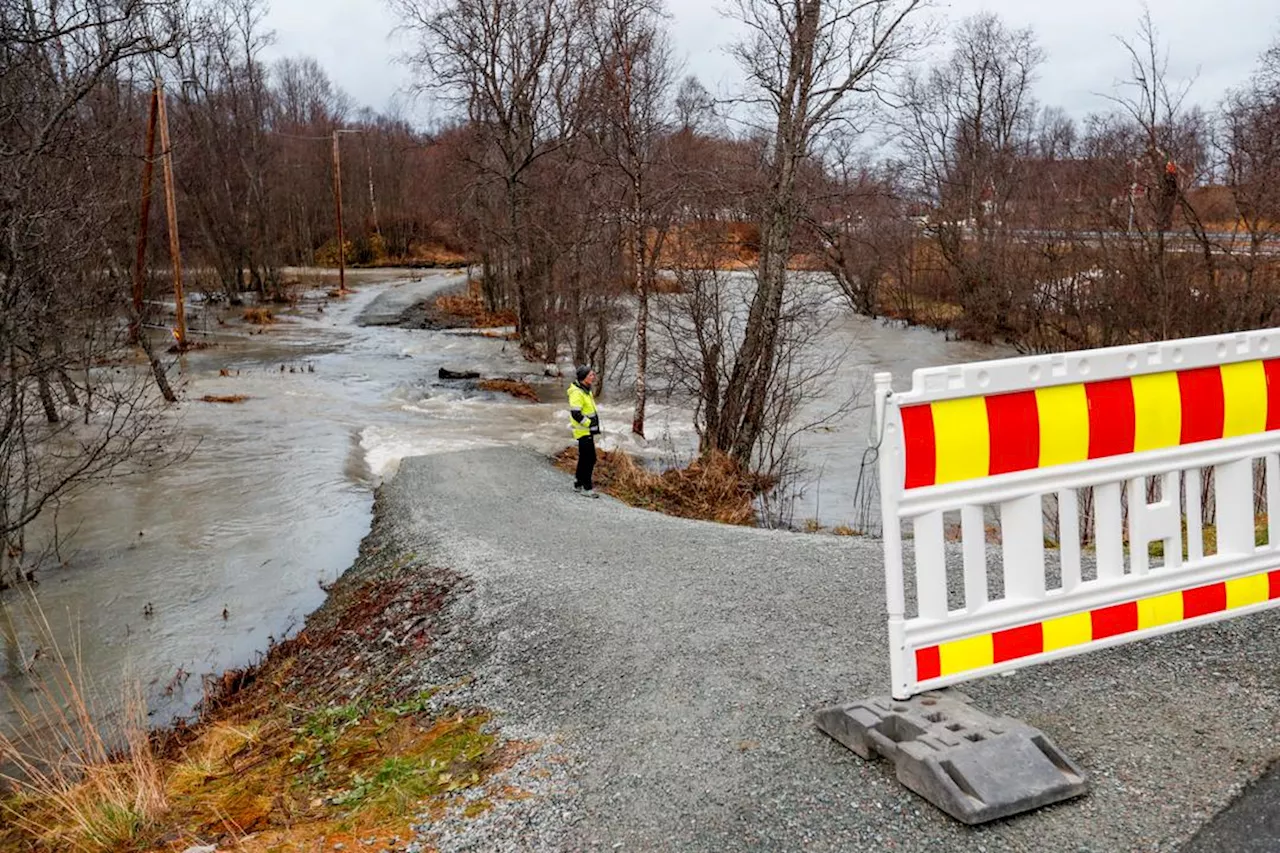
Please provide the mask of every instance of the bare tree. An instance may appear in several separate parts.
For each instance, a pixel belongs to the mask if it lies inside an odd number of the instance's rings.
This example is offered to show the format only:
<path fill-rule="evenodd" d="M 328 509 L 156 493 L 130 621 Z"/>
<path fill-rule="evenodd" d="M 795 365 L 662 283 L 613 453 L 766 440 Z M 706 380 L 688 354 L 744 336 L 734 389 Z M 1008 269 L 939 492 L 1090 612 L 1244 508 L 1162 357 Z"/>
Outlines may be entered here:
<path fill-rule="evenodd" d="M 242 291 L 253 290 L 264 296 L 280 296 L 277 211 L 270 181 L 279 140 L 268 136 L 272 97 L 268 87 L 268 73 L 259 56 L 274 38 L 261 27 L 266 9 L 262 0 L 236 0 L 194 13 L 187 27 L 201 36 L 188 41 L 167 68 L 156 66 L 174 80 L 170 96 L 176 103 L 177 172 L 183 193 L 183 208 L 194 213 L 205 258 L 217 271 L 222 289 L 234 302 Z"/>
<path fill-rule="evenodd" d="M 344 123 L 347 110 L 344 96 L 335 89 L 327 74 L 314 59 L 302 57 L 279 59 L 271 69 L 273 102 L 270 123 L 275 132 L 273 141 L 278 150 L 277 183 L 275 214 L 282 237 L 280 252 L 285 261 L 310 265 L 316 263 L 316 253 L 331 235 L 336 242 L 336 230 L 333 220 L 332 184 L 328 179 L 331 166 L 331 150 L 325 144 L 333 130 Z"/>
<path fill-rule="evenodd" d="M 678 287 L 658 302 L 653 321 L 660 341 L 655 358 L 656 374 L 667 379 L 669 395 L 680 401 L 690 400 L 702 456 L 723 453 L 713 442 L 719 429 L 720 399 L 730 380 L 748 319 L 750 277 L 723 269 L 734 251 L 729 235 L 717 219 L 714 206 L 692 202 L 686 209 L 678 250 L 669 254 L 670 270 Z M 776 370 L 778 378 L 768 389 L 759 441 L 750 460 L 738 462 L 743 471 L 756 471 L 780 484 L 792 481 L 800 471 L 793 453 L 796 437 L 843 417 L 857 401 L 856 392 L 845 399 L 829 394 L 828 379 L 846 353 L 819 349 L 817 343 L 826 338 L 830 323 L 838 316 L 832 303 L 840 297 L 829 288 L 808 280 L 788 288 L 782 306 Z M 823 400 L 825 409 L 815 414 L 814 403 Z M 812 415 L 807 422 L 800 420 L 805 411 Z"/>
<path fill-rule="evenodd" d="M 1202 333 L 1204 316 L 1193 291 L 1204 297 L 1212 291 L 1217 261 L 1214 247 L 1186 192 L 1208 171 L 1208 122 L 1202 111 L 1184 106 L 1191 85 L 1170 80 L 1168 61 L 1149 11 L 1141 19 L 1136 39 L 1119 39 L 1129 59 L 1130 76 L 1111 99 L 1118 113 L 1098 123 L 1094 135 L 1095 157 L 1109 162 L 1108 170 L 1131 176 L 1127 213 L 1113 204 L 1106 226 L 1109 232 L 1099 241 L 1103 246 L 1114 245 L 1119 256 L 1112 268 L 1123 270 L 1125 288 L 1141 310 L 1132 325 L 1143 339 L 1167 339 L 1181 333 Z M 1199 258 L 1186 255 L 1184 237 L 1175 234 L 1175 214 L 1181 214 L 1181 224 L 1191 229 Z"/>
<path fill-rule="evenodd" d="M 22 552 L 24 529 L 59 500 L 87 482 L 115 471 L 152 435 L 157 407 L 144 374 L 102 368 L 123 351 L 127 340 L 128 240 L 134 215 L 130 203 L 137 177 L 116 143 L 143 103 L 127 75 L 140 59 L 175 47 L 179 34 L 167 25 L 176 18 L 176 4 L 159 0 L 0 0 L 0 583 L 12 576 L 11 560 Z"/>
<path fill-rule="evenodd" d="M 1275 280 L 1261 281 L 1272 272 L 1267 246 L 1278 236 L 1277 228 L 1280 223 L 1280 46 L 1279 42 L 1264 55 L 1260 68 L 1246 86 L 1229 94 L 1222 109 L 1219 149 L 1224 161 L 1225 182 L 1234 203 L 1231 220 L 1244 230 L 1247 240 L 1245 252 L 1233 254 L 1243 273 L 1243 299 L 1249 313 L 1247 322 L 1261 326 L 1270 323 L 1278 307 Z"/>
<path fill-rule="evenodd" d="M 492 306 L 514 302 L 522 335 L 532 339 L 535 325 L 545 325 L 545 302 L 550 288 L 535 266 L 528 241 L 529 175 L 536 162 L 571 141 L 577 116 L 577 95 L 584 67 L 583 11 L 575 0 L 392 0 L 392 6 L 417 42 L 410 61 L 423 92 L 431 92 L 465 112 L 476 133 L 477 148 L 467 156 L 478 181 L 474 200 L 489 207 L 495 240 L 488 241 L 483 259 L 485 297 Z"/>
<path fill-rule="evenodd" d="M 950 272 L 956 297 L 964 312 L 964 333 L 985 340 L 1010 334 L 1022 274 L 1016 262 L 1019 252 L 1007 232 L 1013 225 L 1016 204 L 1030 176 L 1032 141 L 1037 111 L 1031 93 L 1035 70 L 1044 58 L 1030 30 L 1008 30 L 995 14 L 986 13 L 964 20 L 955 33 L 955 45 L 949 61 L 926 76 L 909 78 L 904 93 L 903 138 L 922 197 L 937 206 L 928 228 Z"/>
<path fill-rule="evenodd" d="M 674 105 L 676 116 L 677 130 L 688 133 L 705 133 L 711 131 L 709 125 L 714 113 L 714 102 L 710 94 L 696 76 L 690 75 L 681 82 L 676 95 Z"/>
<path fill-rule="evenodd" d="M 881 311 L 885 293 L 895 283 L 909 279 L 907 263 L 914 250 L 916 230 L 907 213 L 907 191 L 903 184 L 902 167 L 893 163 L 872 164 L 864 154 L 837 147 L 826 165 L 830 185 L 829 194 L 808 219 L 807 223 L 815 233 L 824 266 L 836 281 L 851 308 L 863 316 L 876 317 Z"/>
<path fill-rule="evenodd" d="M 596 66 L 594 141 L 621 182 L 619 196 L 630 258 L 630 278 L 637 297 L 635 328 L 635 399 L 632 432 L 644 436 L 649 352 L 648 336 L 650 301 L 663 245 L 672 220 L 674 194 L 670 185 L 664 188 L 654 180 L 658 162 L 667 152 L 663 144 L 668 122 L 668 104 L 673 68 L 669 46 L 661 25 L 665 12 L 660 0 L 597 0 L 592 30 L 593 61 Z"/>
<path fill-rule="evenodd" d="M 771 139 L 765 158 L 765 188 L 759 201 L 760 253 L 755 290 L 729 379 L 719 403 L 712 447 L 728 452 L 744 464 L 751 462 L 766 428 L 765 418 L 772 387 L 786 377 L 779 372 L 780 341 L 784 335 L 784 307 L 793 238 L 803 210 L 797 182 L 803 165 L 813 156 L 814 148 L 836 129 L 848 129 L 859 97 L 878 91 L 883 73 L 909 55 L 919 45 L 919 34 L 911 25 L 912 15 L 924 6 L 924 0 L 860 0 L 850 3 L 815 0 L 736 0 L 734 14 L 745 26 L 749 36 L 733 50 L 751 89 L 745 101 L 765 116 Z"/>

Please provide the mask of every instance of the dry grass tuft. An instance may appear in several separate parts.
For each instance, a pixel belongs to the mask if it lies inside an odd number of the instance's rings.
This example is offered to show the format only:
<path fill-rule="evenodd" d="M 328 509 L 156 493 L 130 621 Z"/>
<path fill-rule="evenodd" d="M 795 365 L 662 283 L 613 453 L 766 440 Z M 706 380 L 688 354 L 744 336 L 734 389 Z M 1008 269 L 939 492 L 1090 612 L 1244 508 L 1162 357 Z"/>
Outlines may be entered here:
<path fill-rule="evenodd" d="M 271 309 L 264 307 L 255 307 L 246 309 L 243 315 L 244 320 L 249 323 L 255 325 L 270 325 L 276 323 L 276 317 Z"/>
<path fill-rule="evenodd" d="M 251 398 L 246 395 L 204 395 L 201 400 L 207 403 L 232 404 L 240 404 Z"/>
<path fill-rule="evenodd" d="M 113 727 L 102 724 L 78 656 L 65 657 L 39 607 L 32 603 L 44 649 L 48 650 L 42 664 L 34 660 L 29 663 L 34 689 L 31 703 L 12 702 L 19 715 L 18 731 L 0 734 L 0 792 L 9 792 L 0 796 L 0 849 L 33 849 L 97 853 L 131 848 L 159 820 L 169 806 L 160 761 L 153 750 L 141 688 L 136 680 L 126 678 L 121 710 Z"/>
<path fill-rule="evenodd" d="M 481 381 L 478 385 L 478 389 L 487 391 L 505 393 L 517 399 L 529 401 L 536 403 L 540 401 L 534 388 L 526 382 L 506 379 L 489 379 Z"/>
<path fill-rule="evenodd" d="M 435 310 L 443 314 L 466 321 L 473 328 L 492 328 L 516 325 L 517 319 L 515 312 L 508 310 L 490 312 L 486 309 L 479 282 L 470 281 L 465 293 L 457 294 L 444 294 L 437 297 L 434 304 Z"/>
<path fill-rule="evenodd" d="M 851 527 L 847 525 L 836 525 L 831 531 L 833 535 L 845 537 L 851 537 L 859 534 Z"/>
<path fill-rule="evenodd" d="M 424 265 L 436 267 L 455 268 L 467 265 L 473 261 L 469 256 L 454 250 L 442 243 L 431 241 L 421 243 L 416 243 L 411 246 L 411 254 L 408 260 L 417 265 Z M 396 263 L 403 262 L 397 259 Z"/>
<path fill-rule="evenodd" d="M 754 498 L 777 485 L 772 479 L 749 471 L 727 455 L 717 453 L 695 461 L 685 468 L 656 473 L 642 466 L 626 453 L 600 451 L 595 478 L 601 490 L 631 505 L 680 517 L 744 526 L 755 526 L 758 522 Z M 577 461 L 577 447 L 569 447 L 554 458 L 563 470 L 573 471 Z"/>

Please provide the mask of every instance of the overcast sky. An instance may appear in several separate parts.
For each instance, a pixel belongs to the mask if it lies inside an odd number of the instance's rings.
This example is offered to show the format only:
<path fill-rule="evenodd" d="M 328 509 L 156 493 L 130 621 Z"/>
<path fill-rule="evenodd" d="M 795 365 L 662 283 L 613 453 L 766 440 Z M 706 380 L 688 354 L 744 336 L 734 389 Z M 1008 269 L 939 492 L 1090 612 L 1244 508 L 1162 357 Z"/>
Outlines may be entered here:
<path fill-rule="evenodd" d="M 1031 26 L 1046 54 L 1035 93 L 1043 104 L 1061 106 L 1079 118 L 1108 106 L 1098 93 L 1110 93 L 1128 69 L 1125 56 L 1115 37 L 1134 35 L 1143 9 L 1141 0 L 943 0 L 931 12 L 953 23 L 982 10 L 998 13 L 1010 27 Z M 336 84 L 361 104 L 385 111 L 398 100 L 405 114 L 421 123 L 431 115 L 429 106 L 408 103 L 398 94 L 409 80 L 408 71 L 394 60 L 404 47 L 392 33 L 397 23 L 382 0 L 271 0 L 266 25 L 276 31 L 276 41 L 268 56 L 307 55 L 317 58 Z M 1194 81 L 1190 99 L 1209 107 L 1216 103 L 1227 89 L 1247 79 L 1259 56 L 1280 32 L 1280 4 L 1275 0 L 1158 0 L 1149 4 L 1160 36 L 1168 50 L 1172 77 Z M 722 47 L 733 38 L 733 27 L 718 14 L 719 0 L 667 0 L 672 13 L 670 26 L 678 59 L 712 91 L 728 94 L 739 80 L 733 63 Z"/>

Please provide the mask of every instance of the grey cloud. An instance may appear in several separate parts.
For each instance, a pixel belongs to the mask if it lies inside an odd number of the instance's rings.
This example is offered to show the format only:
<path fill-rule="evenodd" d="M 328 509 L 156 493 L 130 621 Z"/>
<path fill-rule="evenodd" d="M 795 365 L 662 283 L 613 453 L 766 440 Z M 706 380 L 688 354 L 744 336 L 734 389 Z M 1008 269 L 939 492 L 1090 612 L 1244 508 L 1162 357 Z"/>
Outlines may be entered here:
<path fill-rule="evenodd" d="M 1115 36 L 1133 36 L 1144 7 L 1139 0 L 1072 0 L 1048 3 L 1037 0 L 953 0 L 934 10 L 952 24 L 984 9 L 998 13 L 1012 27 L 1032 26 L 1047 55 L 1036 91 L 1041 103 L 1061 106 L 1078 117 L 1109 106 L 1097 93 L 1109 93 L 1127 71 L 1126 57 Z M 391 36 L 397 22 L 385 5 L 377 0 L 274 0 L 266 22 L 278 35 L 270 56 L 309 54 L 317 59 L 335 82 L 360 104 L 384 110 L 410 80 L 409 70 L 393 61 L 404 45 Z M 1177 80 L 1197 77 L 1189 98 L 1207 107 L 1217 103 L 1228 88 L 1244 82 L 1259 56 L 1280 31 L 1280 13 L 1273 0 L 1163 0 L 1151 8 L 1159 32 L 1170 53 L 1170 72 Z M 674 48 L 687 73 L 697 74 L 712 91 L 725 91 L 739 84 L 732 59 L 723 51 L 738 29 L 718 16 L 716 0 L 680 0 L 671 3 Z M 409 114 L 424 119 L 430 107 L 419 103 Z"/>

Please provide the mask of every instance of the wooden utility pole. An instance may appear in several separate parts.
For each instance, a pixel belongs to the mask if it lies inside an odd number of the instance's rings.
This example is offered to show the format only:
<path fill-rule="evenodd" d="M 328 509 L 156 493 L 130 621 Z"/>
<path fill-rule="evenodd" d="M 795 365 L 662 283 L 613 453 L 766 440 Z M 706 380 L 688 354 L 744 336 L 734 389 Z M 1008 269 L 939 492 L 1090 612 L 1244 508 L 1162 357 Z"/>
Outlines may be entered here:
<path fill-rule="evenodd" d="M 144 278 L 153 182 L 155 141 L 159 95 L 158 86 L 153 88 L 150 101 L 143 170 L 140 215 L 133 280 L 133 295 L 134 315 L 130 326 L 129 341 L 135 344 L 139 338 L 144 306 Z"/>
<path fill-rule="evenodd" d="M 177 398 L 169 384 L 163 367 L 155 355 L 149 338 L 143 327 L 145 290 L 144 285 L 154 167 L 155 139 L 159 113 L 163 101 L 160 83 L 157 79 L 153 87 L 150 103 L 143 172 L 140 220 L 134 269 L 133 288 L 134 310 L 130 325 L 130 342 L 140 345 L 147 358 L 158 386 L 166 401 L 176 404 Z"/>
<path fill-rule="evenodd" d="M 340 295 L 347 293 L 345 286 L 345 242 L 343 220 L 341 173 L 339 136 L 339 130 L 333 130 L 333 156 L 334 188 L 337 223 L 337 249 L 340 281 L 339 290 Z"/>
<path fill-rule="evenodd" d="M 181 258 L 172 163 L 172 153 L 166 107 L 162 81 L 157 78 L 156 87 L 158 98 L 158 115 L 162 152 L 171 261 L 173 269 L 173 278 L 176 302 L 176 326 L 175 335 L 179 351 L 186 349 L 185 302 L 183 288 Z"/>
<path fill-rule="evenodd" d="M 378 213 L 375 194 L 374 175 L 369 139 L 367 135 L 364 137 L 366 158 L 368 171 L 368 183 L 373 229 L 375 234 L 380 236 L 380 229 L 378 219 Z"/>

